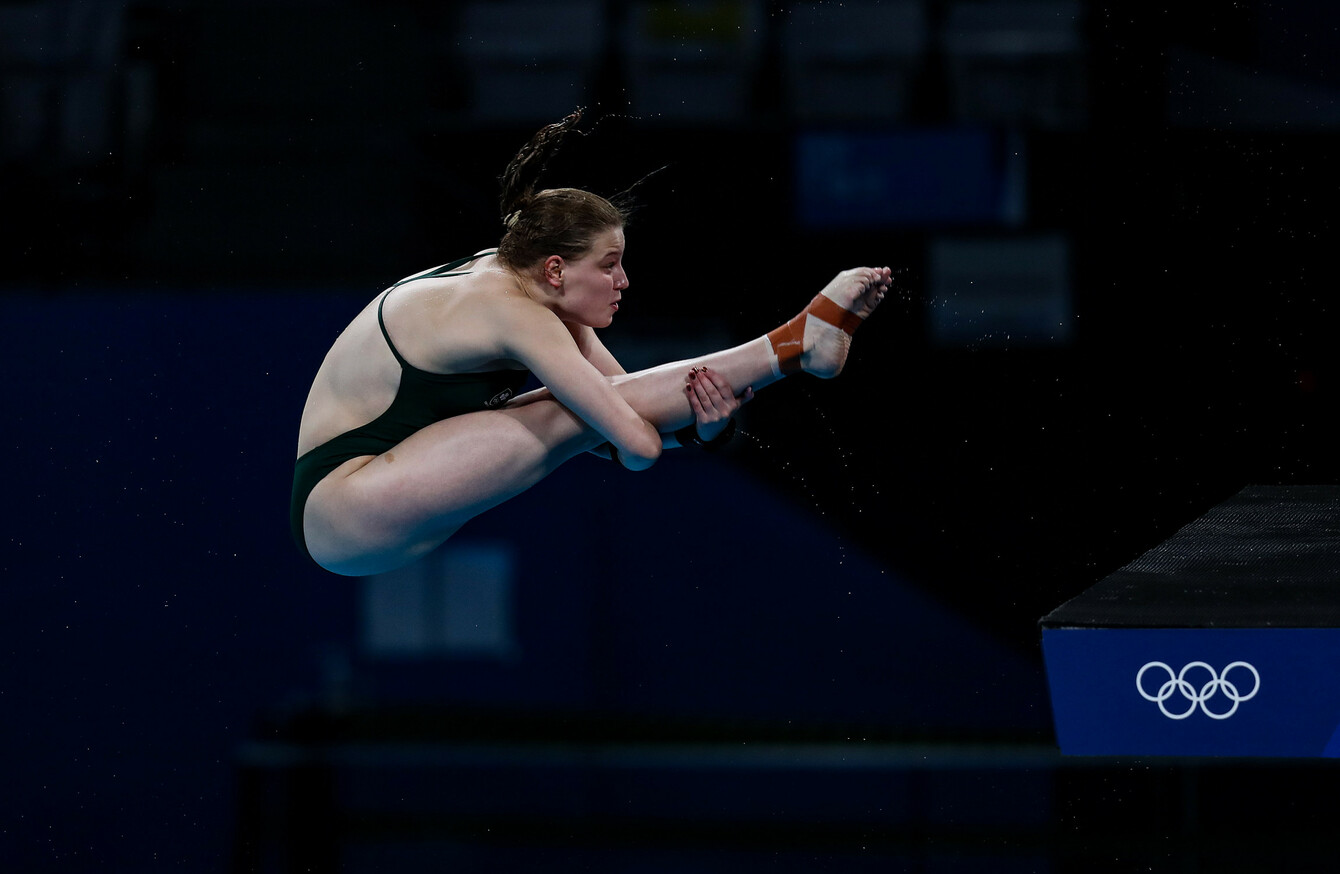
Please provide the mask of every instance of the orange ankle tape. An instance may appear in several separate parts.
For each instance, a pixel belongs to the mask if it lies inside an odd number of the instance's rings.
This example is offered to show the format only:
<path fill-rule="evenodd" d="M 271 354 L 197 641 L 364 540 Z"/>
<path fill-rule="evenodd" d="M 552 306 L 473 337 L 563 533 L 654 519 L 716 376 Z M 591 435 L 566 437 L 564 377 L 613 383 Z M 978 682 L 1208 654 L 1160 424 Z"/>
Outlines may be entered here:
<path fill-rule="evenodd" d="M 767 334 L 767 338 L 777 359 L 780 372 L 786 376 L 802 371 L 800 359 L 803 352 L 803 338 L 806 313 L 802 313 Z"/>
<path fill-rule="evenodd" d="M 839 328 L 851 336 L 864 320 L 860 316 L 842 307 L 821 293 L 798 315 L 766 335 L 778 360 L 779 369 L 784 376 L 802 371 L 801 361 L 805 322 L 808 315 Z"/>
<path fill-rule="evenodd" d="M 842 307 L 824 295 L 817 295 L 807 309 L 808 313 L 825 322 L 841 329 L 849 335 L 853 335 L 857 327 L 861 325 L 863 320 L 859 315 Z"/>

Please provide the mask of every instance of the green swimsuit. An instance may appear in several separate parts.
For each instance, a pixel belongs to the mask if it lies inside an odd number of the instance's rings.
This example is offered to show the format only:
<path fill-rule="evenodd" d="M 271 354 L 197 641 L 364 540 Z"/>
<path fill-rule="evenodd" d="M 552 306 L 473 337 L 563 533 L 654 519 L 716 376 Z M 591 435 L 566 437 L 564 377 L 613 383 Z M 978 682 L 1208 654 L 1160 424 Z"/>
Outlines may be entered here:
<path fill-rule="evenodd" d="M 341 434 L 302 455 L 296 462 L 290 509 L 291 531 L 298 546 L 309 557 L 303 530 L 305 504 L 312 490 L 326 475 L 349 459 L 370 455 L 379 455 L 397 445 L 408 436 L 437 421 L 471 412 L 500 407 L 520 391 L 530 374 L 524 370 L 502 370 L 473 373 L 443 374 L 421 370 L 408 363 L 397 350 L 386 329 L 382 312 L 387 295 L 401 284 L 423 278 L 457 275 L 451 271 L 479 256 L 458 260 L 399 282 L 386 291 L 378 305 L 378 321 L 385 341 L 401 367 L 401 378 L 395 398 L 385 412 L 369 423 Z"/>

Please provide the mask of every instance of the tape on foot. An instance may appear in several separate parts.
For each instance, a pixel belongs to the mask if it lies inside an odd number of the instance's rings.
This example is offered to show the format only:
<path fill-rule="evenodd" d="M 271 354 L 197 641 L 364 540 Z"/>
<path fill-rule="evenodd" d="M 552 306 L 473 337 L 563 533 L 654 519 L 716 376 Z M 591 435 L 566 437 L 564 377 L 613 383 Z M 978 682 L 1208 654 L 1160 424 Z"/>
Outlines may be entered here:
<path fill-rule="evenodd" d="M 802 371 L 801 358 L 804 351 L 804 329 L 807 316 L 812 315 L 819 320 L 839 328 L 851 336 L 864 320 L 859 315 L 844 308 L 821 293 L 797 316 L 767 334 L 781 374 L 790 375 Z"/>

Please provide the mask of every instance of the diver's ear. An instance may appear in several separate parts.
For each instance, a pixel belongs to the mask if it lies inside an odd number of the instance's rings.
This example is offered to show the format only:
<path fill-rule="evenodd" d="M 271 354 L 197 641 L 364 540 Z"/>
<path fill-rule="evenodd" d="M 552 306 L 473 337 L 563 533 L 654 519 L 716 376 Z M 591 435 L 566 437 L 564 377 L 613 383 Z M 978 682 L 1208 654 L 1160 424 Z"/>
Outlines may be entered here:
<path fill-rule="evenodd" d="M 543 271 L 545 281 L 553 287 L 557 289 L 562 287 L 564 267 L 565 263 L 562 257 L 557 255 L 551 255 L 545 260 Z"/>

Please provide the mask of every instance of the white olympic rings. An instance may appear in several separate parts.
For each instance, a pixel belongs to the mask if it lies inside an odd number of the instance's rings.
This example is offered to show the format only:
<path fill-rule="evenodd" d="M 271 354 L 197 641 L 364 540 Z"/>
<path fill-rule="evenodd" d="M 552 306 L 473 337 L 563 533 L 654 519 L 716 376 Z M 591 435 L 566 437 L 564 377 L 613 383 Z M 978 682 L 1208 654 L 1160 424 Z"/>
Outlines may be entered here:
<path fill-rule="evenodd" d="M 1255 667 L 1245 661 L 1234 661 L 1224 668 L 1222 674 L 1218 673 L 1207 663 L 1200 661 L 1190 662 L 1175 674 L 1170 666 L 1162 662 L 1150 661 L 1139 670 L 1136 677 L 1137 690 L 1146 700 L 1157 703 L 1161 712 L 1170 719 L 1179 720 L 1187 718 L 1199 707 L 1203 713 L 1213 719 L 1220 720 L 1227 719 L 1237 711 L 1239 704 L 1254 697 L 1260 689 L 1260 675 Z M 1156 694 L 1147 693 L 1143 684 L 1144 674 L 1152 668 L 1160 668 L 1167 672 L 1168 679 L 1159 686 Z M 1253 684 L 1250 692 L 1242 694 L 1234 683 L 1229 681 L 1228 674 L 1236 668 L 1242 668 L 1251 673 Z M 1232 704 L 1225 712 L 1214 712 L 1205 703 L 1216 695 L 1220 691 Z M 1189 702 L 1189 707 L 1183 712 L 1172 712 L 1164 703 L 1178 693 Z M 1188 673 L 1198 668 L 1207 671 L 1210 679 L 1198 688 L 1187 679 Z"/>

